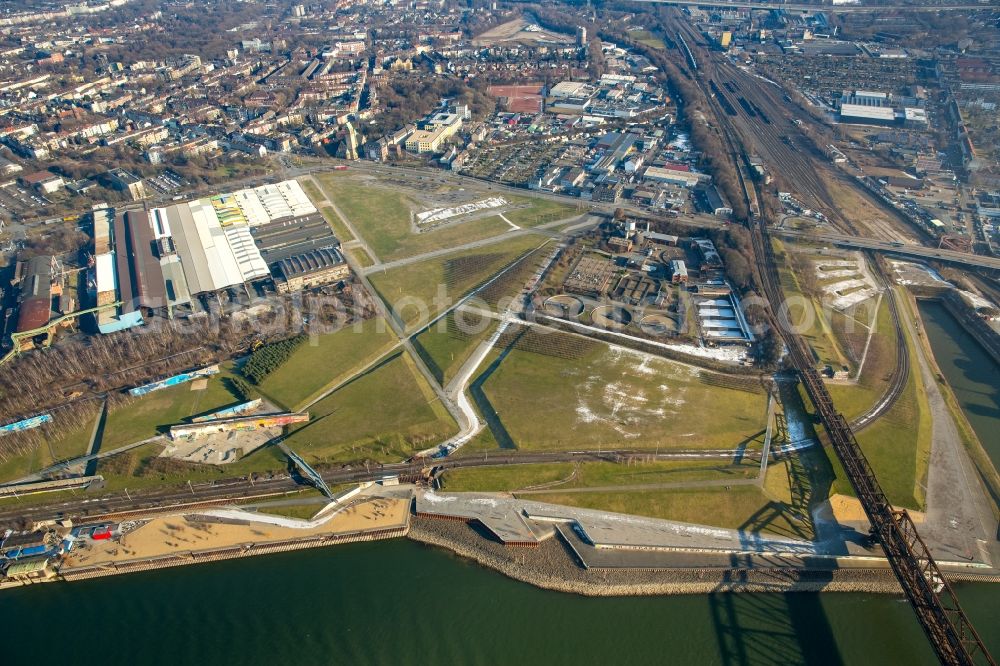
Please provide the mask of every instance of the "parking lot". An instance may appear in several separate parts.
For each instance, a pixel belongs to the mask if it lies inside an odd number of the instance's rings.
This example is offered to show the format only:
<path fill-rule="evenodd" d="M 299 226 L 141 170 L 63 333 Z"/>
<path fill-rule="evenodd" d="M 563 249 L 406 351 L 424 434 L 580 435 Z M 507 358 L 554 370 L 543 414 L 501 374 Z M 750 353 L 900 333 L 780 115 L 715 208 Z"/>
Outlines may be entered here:
<path fill-rule="evenodd" d="M 20 219 L 39 214 L 44 207 L 53 204 L 52 200 L 40 193 L 35 192 L 13 182 L 0 186 L 0 216 L 7 219 Z"/>
<path fill-rule="evenodd" d="M 146 179 L 146 185 L 154 192 L 161 194 L 171 194 L 191 184 L 171 169 L 168 169 L 161 174 Z"/>

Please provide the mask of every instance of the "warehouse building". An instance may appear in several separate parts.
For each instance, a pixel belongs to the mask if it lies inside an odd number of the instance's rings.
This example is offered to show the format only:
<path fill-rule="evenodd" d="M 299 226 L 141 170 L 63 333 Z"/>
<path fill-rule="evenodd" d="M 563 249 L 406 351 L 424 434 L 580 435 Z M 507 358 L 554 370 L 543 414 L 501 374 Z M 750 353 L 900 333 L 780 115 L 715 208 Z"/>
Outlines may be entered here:
<path fill-rule="evenodd" d="M 52 273 L 52 256 L 37 256 L 17 265 L 19 288 L 19 311 L 16 332 L 21 333 L 44 327 L 49 321 L 51 314 L 52 293 L 51 289 Z"/>
<path fill-rule="evenodd" d="M 251 229 L 250 232 L 266 264 L 272 266 L 284 259 L 315 249 L 338 245 L 337 240 L 325 219 L 321 215 L 315 214 L 299 218 L 290 218 L 276 221 Z"/>
<path fill-rule="evenodd" d="M 899 125 L 910 128 L 921 129 L 926 128 L 928 123 L 926 110 L 920 107 L 922 101 L 912 98 L 899 98 L 885 93 L 866 91 L 844 92 L 839 101 L 840 111 L 839 115 L 841 122 L 876 125 Z"/>
<path fill-rule="evenodd" d="M 343 257 L 334 246 L 313 250 L 284 259 L 277 263 L 275 275 L 275 283 L 279 292 L 284 293 L 335 283 L 347 278 L 349 269 Z"/>
<path fill-rule="evenodd" d="M 98 306 L 118 304 L 98 312 L 98 329 L 105 334 L 143 324 L 145 315 L 172 314 L 175 309 L 192 305 L 195 296 L 272 278 L 280 292 L 342 280 L 347 274 L 346 262 L 334 248 L 339 244 L 328 223 L 318 212 L 296 181 L 292 180 L 145 211 L 130 211 L 116 214 L 110 209 L 94 211 L 94 251 L 88 278 L 89 291 Z M 280 262 L 298 257 L 283 273 L 277 270 Z M 320 249 L 333 249 L 333 254 L 309 254 Z"/>
<path fill-rule="evenodd" d="M 663 166 L 653 166 L 647 167 L 642 177 L 648 181 L 667 183 L 682 186 L 690 189 L 695 187 L 702 183 L 706 183 L 710 181 L 710 175 L 692 172 L 685 165 L 665 165 Z"/>

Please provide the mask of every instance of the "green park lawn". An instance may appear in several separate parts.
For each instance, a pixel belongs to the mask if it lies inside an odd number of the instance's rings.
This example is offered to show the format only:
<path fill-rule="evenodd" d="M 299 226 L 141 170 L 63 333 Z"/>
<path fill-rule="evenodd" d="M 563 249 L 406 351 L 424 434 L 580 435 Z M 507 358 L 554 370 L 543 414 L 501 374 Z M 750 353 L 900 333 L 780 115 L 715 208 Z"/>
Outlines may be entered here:
<path fill-rule="evenodd" d="M 191 390 L 196 382 L 189 382 L 173 387 L 156 391 L 110 411 L 106 421 L 100 449 L 105 451 L 146 439 L 166 430 L 168 426 L 182 422 L 189 417 L 210 412 L 240 402 L 240 398 L 230 390 L 226 378 L 232 376 L 229 366 L 223 365 L 219 374 L 209 377 L 207 387 L 203 390 Z"/>
<path fill-rule="evenodd" d="M 839 411 L 849 420 L 859 416 L 872 407 L 882 396 L 888 387 L 888 381 L 895 369 L 897 349 L 897 341 L 892 325 L 891 315 L 887 300 L 883 299 L 878 312 L 875 333 L 872 337 L 866 360 L 856 383 L 848 384 L 829 384 L 828 389 Z"/>
<path fill-rule="evenodd" d="M 542 241 L 534 235 L 525 234 L 479 248 L 460 251 L 395 268 L 384 272 L 375 272 L 368 277 L 372 285 L 410 332 L 417 330 L 429 320 L 524 253 L 540 245 Z M 437 298 L 440 294 L 444 294 L 444 302 Z"/>
<path fill-rule="evenodd" d="M 926 498 L 925 486 L 931 448 L 932 426 L 929 410 L 912 343 L 908 338 L 907 345 L 911 359 L 911 368 L 906 387 L 894 406 L 879 420 L 856 434 L 857 439 L 890 502 L 896 506 L 923 511 Z M 835 478 L 830 492 L 853 496 L 854 492 L 835 453 L 827 447 L 826 449 Z M 830 391 L 835 404 L 849 419 L 851 414 L 840 405 L 847 402 L 848 408 L 860 412 L 844 395 L 845 390 Z M 884 383 L 869 389 L 871 395 L 880 396 L 886 387 Z M 846 389 L 846 387 L 832 386 L 828 388 Z M 807 407 L 813 406 L 806 400 Z"/>
<path fill-rule="evenodd" d="M 496 412 L 513 445 L 522 450 L 637 449 L 681 449 L 734 448 L 748 440 L 763 437 L 767 400 L 763 394 L 704 384 L 696 369 L 656 357 L 649 357 L 601 343 L 588 342 L 585 348 L 574 347 L 574 337 L 555 333 L 535 337 L 534 351 L 514 347 L 482 383 L 484 396 L 472 396 Z"/>
<path fill-rule="evenodd" d="M 464 363 L 479 345 L 483 341 L 496 329 L 496 321 L 476 314 L 463 312 L 458 314 L 452 312 L 432 325 L 413 339 L 414 346 L 428 367 L 442 386 L 452 379 Z"/>
<path fill-rule="evenodd" d="M 522 227 L 533 227 L 582 214 L 583 210 L 581 207 L 546 198 L 525 197 L 505 194 L 504 198 L 511 203 L 522 207 L 505 212 L 504 216 L 513 223 Z"/>
<path fill-rule="evenodd" d="M 367 268 L 373 265 L 374 261 L 364 249 L 360 247 L 354 247 L 345 250 L 346 254 L 357 264 L 363 268 Z"/>
<path fill-rule="evenodd" d="M 378 365 L 352 380 L 310 408 L 311 422 L 292 430 L 284 442 L 293 450 L 311 463 L 356 461 L 366 459 L 393 461 L 405 458 L 444 439 L 458 431 L 456 425 L 406 353 L 397 352 Z"/>
<path fill-rule="evenodd" d="M 530 495 L 530 500 L 637 515 L 753 532 L 766 532 L 785 537 L 809 538 L 809 534 L 790 517 L 783 502 L 772 499 L 765 491 L 754 485 L 682 489 L 604 492 L 564 493 L 557 492 Z"/>
<path fill-rule="evenodd" d="M 324 206 L 319 210 L 333 230 L 335 235 L 342 243 L 355 240 L 354 236 L 350 231 L 341 218 L 337 214 L 333 207 L 329 206 Z"/>
<path fill-rule="evenodd" d="M 19 455 L 14 455 L 0 462 L 0 483 L 23 477 L 46 468 L 57 462 L 86 455 L 98 413 L 95 402 L 95 408 L 84 423 L 60 435 L 54 435 L 49 426 L 44 426 L 38 431 L 44 439 L 42 443 Z M 20 435 L 11 435 L 7 437 L 16 437 Z"/>
<path fill-rule="evenodd" d="M 116 455 L 100 459 L 96 472 L 105 478 L 105 490 L 111 491 L 146 488 L 168 485 L 181 485 L 190 481 L 195 484 L 224 478 L 231 478 L 256 472 L 260 473 L 285 471 L 288 465 L 285 455 L 275 447 L 264 447 L 231 464 L 223 465 L 203 465 L 159 458 L 159 453 L 164 449 L 161 443 L 153 442 Z"/>
<path fill-rule="evenodd" d="M 629 38 L 639 43 L 655 49 L 665 49 L 665 45 L 663 41 L 647 30 L 636 29 L 628 31 Z"/>
<path fill-rule="evenodd" d="M 782 243 L 776 239 L 772 241 L 777 257 L 785 259 L 778 262 L 779 271 L 783 292 L 788 300 L 787 309 L 788 319 L 795 329 L 809 344 L 815 354 L 817 363 L 823 365 L 829 365 L 839 370 L 842 365 L 851 365 L 846 355 L 842 352 L 823 307 L 811 295 L 804 293 L 788 258 L 787 251 Z"/>
<path fill-rule="evenodd" d="M 287 409 L 296 411 L 323 392 L 375 360 L 387 351 L 396 340 L 383 318 L 368 319 L 360 325 L 349 325 L 333 333 L 321 335 L 311 338 L 297 348 L 290 358 L 266 377 L 258 388 L 261 393 Z"/>
<path fill-rule="evenodd" d="M 509 231 L 510 227 L 498 217 L 493 216 L 460 222 L 421 233 L 415 233 L 411 223 L 411 211 L 419 211 L 422 207 L 401 193 L 385 187 L 362 185 L 344 176 L 326 174 L 317 177 L 329 199 L 333 201 L 350 223 L 364 238 L 368 245 L 381 261 L 389 261 L 496 236 Z"/>
<path fill-rule="evenodd" d="M 443 490 L 450 492 L 474 491 L 487 492 L 514 492 L 545 484 L 564 482 L 553 488 L 553 492 L 574 488 L 594 488 L 620 486 L 656 485 L 670 483 L 694 483 L 711 480 L 754 478 L 759 472 L 759 464 L 729 465 L 714 461 L 658 461 L 627 464 L 601 462 L 524 464 L 501 467 L 486 467 L 449 470 L 443 475 Z M 530 499 L 534 495 L 523 495 Z"/>

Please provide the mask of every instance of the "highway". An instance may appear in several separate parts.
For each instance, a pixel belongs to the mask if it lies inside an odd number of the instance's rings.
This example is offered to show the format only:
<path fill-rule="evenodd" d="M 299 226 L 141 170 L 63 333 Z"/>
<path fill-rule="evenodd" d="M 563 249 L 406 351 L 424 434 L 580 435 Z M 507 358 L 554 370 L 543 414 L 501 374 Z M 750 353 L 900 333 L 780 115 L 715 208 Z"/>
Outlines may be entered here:
<path fill-rule="evenodd" d="M 869 250 L 913 258 L 937 261 L 995 270 L 1000 270 L 1000 258 L 976 255 L 945 249 L 927 247 L 908 243 L 903 243 L 831 233 L 819 233 L 780 229 L 775 229 L 771 232 L 783 237 L 815 242 L 828 243 L 844 247 Z"/>

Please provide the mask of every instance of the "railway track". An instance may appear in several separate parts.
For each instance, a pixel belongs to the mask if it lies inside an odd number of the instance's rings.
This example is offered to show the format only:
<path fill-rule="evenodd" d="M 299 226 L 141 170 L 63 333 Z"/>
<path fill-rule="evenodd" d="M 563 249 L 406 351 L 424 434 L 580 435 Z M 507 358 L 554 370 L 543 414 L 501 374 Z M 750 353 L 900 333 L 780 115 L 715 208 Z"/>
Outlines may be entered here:
<path fill-rule="evenodd" d="M 879 269 L 873 273 L 881 286 L 887 302 L 895 334 L 896 355 L 895 368 L 885 392 L 878 402 L 861 415 L 852 420 L 850 425 L 853 430 L 857 432 L 869 426 L 887 413 L 895 404 L 907 386 L 910 370 L 910 358 L 898 308 L 897 297 L 883 271 Z M 873 263 L 877 263 L 878 259 L 869 254 Z"/>
<path fill-rule="evenodd" d="M 0 525 L 22 519 L 34 521 L 69 518 L 90 520 L 115 518 L 159 511 L 175 511 L 267 497 L 302 490 L 302 484 L 288 474 L 273 477 L 246 477 L 225 479 L 187 486 L 134 490 L 130 493 L 117 491 L 98 496 L 88 495 L 61 502 L 40 503 L 36 505 L 10 504 L 0 509 Z M 324 481 L 331 484 L 377 480 L 385 475 L 397 475 L 403 478 L 414 478 L 451 469 L 578 461 L 621 461 L 636 457 L 647 459 L 651 456 L 658 460 L 688 459 L 692 455 L 722 459 L 726 456 L 736 456 L 736 451 L 722 450 L 712 451 L 698 450 L 653 454 L 648 451 L 612 450 L 522 454 L 516 455 L 494 455 L 448 459 L 415 459 L 407 462 L 327 470 L 320 472 Z"/>
<path fill-rule="evenodd" d="M 837 210 L 835 203 L 816 173 L 815 160 L 801 155 L 786 145 L 780 132 L 789 131 L 800 134 L 799 129 L 783 116 L 780 121 L 772 116 L 765 122 L 757 116 L 752 128 L 745 127 L 751 121 L 737 113 L 731 113 L 732 105 L 728 100 L 724 104 L 719 100 L 725 96 L 713 79 L 706 90 L 703 79 L 695 80 L 713 107 L 727 150 L 736 169 L 740 188 L 746 197 L 751 216 L 760 218 L 760 195 L 755 181 L 749 173 L 749 157 L 744 148 L 746 135 L 755 136 L 759 133 L 769 137 L 768 146 L 783 146 L 780 162 L 798 186 L 803 183 L 811 197 L 825 204 L 828 219 L 853 233 L 857 233 L 856 227 Z M 894 406 L 905 389 L 909 376 L 909 358 L 902 329 L 895 295 L 881 266 L 875 261 L 873 273 L 886 295 L 896 342 L 896 362 L 885 392 L 871 407 L 852 421 L 852 426 L 860 430 L 874 423 Z M 780 104 L 769 98 L 760 99 L 760 87 L 756 81 L 737 80 L 750 76 L 727 61 L 715 63 L 709 54 L 702 62 L 701 71 L 727 75 L 721 79 L 723 88 L 732 94 L 751 98 L 746 104 L 756 107 L 764 104 L 771 108 L 781 108 Z M 675 27 L 678 37 L 687 32 L 688 40 L 683 43 L 704 46 L 687 22 L 679 21 Z M 737 121 L 745 125 L 739 138 L 733 126 Z M 691 61 L 697 62 L 690 48 L 685 48 L 685 57 Z M 777 323 L 782 330 L 792 330 L 788 320 Z M 769 241 L 766 246 L 772 265 L 776 265 Z M 755 256 L 761 256 L 762 248 L 755 247 Z M 771 303 L 783 302 L 783 294 Z"/>
<path fill-rule="evenodd" d="M 698 81 L 710 102 L 737 171 L 739 184 L 751 213 L 747 225 L 751 233 L 759 284 L 769 304 L 772 321 L 786 345 L 791 366 L 796 369 L 824 427 L 826 437 L 840 460 L 870 523 L 873 536 L 877 539 L 940 662 L 944 664 L 995 664 L 981 639 L 962 609 L 957 597 L 923 541 L 907 511 L 894 509 L 888 500 L 845 418 L 837 411 L 822 379 L 813 365 L 813 357 L 807 343 L 788 326 L 787 315 L 780 321 L 781 313 L 773 305 L 784 302 L 784 296 L 765 217 L 753 211 L 759 201 L 759 193 L 753 180 L 746 177 L 741 160 L 745 155 L 724 112 Z"/>

